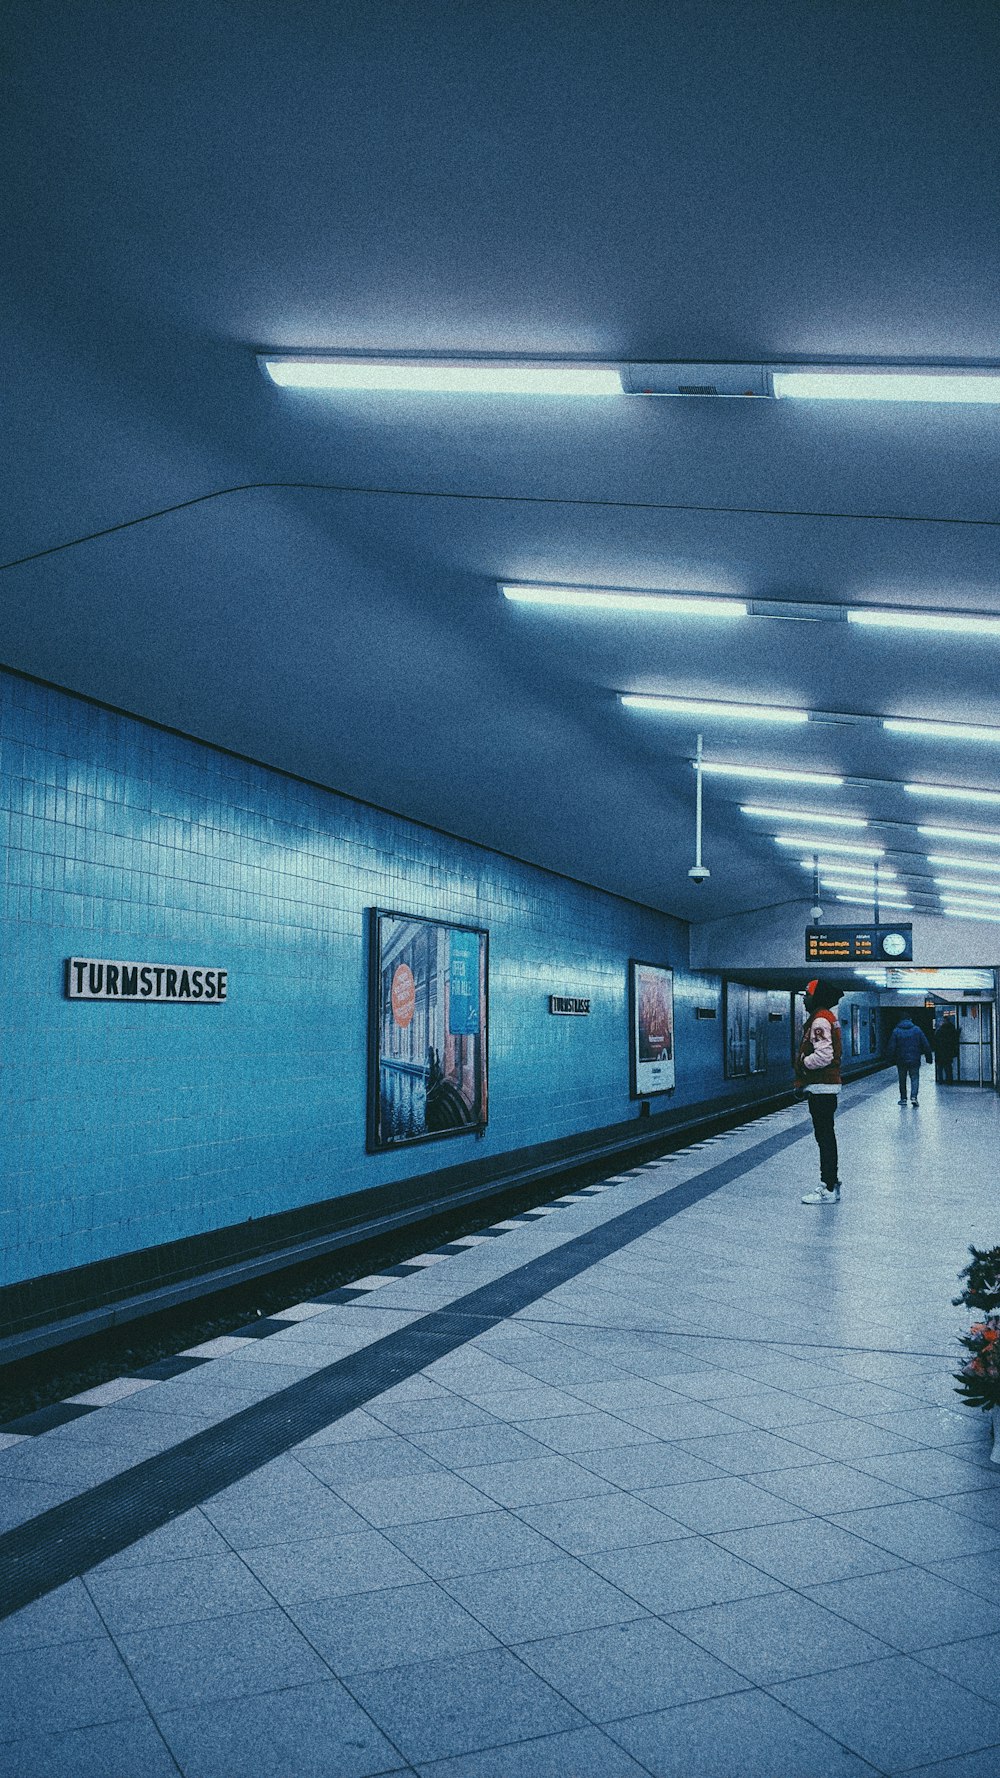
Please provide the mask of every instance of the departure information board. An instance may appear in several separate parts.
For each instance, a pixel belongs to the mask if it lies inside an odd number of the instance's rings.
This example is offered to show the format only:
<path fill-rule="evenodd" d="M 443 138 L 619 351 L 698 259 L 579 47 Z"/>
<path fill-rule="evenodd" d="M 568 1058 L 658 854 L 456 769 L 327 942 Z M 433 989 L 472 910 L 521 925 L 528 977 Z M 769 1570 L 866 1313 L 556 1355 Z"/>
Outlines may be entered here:
<path fill-rule="evenodd" d="M 835 962 L 886 961 L 899 962 L 912 960 L 912 923 L 890 925 L 834 925 L 806 928 L 806 955 L 807 962 Z"/>

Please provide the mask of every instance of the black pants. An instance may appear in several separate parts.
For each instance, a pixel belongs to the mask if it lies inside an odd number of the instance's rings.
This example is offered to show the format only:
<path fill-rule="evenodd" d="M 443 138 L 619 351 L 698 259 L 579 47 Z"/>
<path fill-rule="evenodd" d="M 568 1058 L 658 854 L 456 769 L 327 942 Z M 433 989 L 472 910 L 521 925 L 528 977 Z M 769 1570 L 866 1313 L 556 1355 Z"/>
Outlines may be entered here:
<path fill-rule="evenodd" d="M 939 1083 L 954 1084 L 953 1075 L 954 1057 L 940 1058 L 937 1063 L 936 1078 Z"/>
<path fill-rule="evenodd" d="M 906 1099 L 906 1091 L 907 1075 L 909 1078 L 911 1099 L 916 1100 L 919 1088 L 920 1060 L 913 1064 L 896 1063 L 899 1086 L 900 1101 Z"/>
<path fill-rule="evenodd" d="M 816 1141 L 819 1147 L 821 1181 L 826 1186 L 831 1187 L 839 1183 L 838 1168 L 838 1152 L 834 1124 L 838 1095 L 831 1093 L 806 1093 Z"/>

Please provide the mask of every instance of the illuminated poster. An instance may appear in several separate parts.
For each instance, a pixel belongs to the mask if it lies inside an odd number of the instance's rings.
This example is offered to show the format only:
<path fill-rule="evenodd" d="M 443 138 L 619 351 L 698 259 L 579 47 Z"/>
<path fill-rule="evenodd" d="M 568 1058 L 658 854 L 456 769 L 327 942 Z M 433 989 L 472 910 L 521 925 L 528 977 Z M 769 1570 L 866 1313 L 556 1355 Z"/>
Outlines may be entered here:
<path fill-rule="evenodd" d="M 636 1098 L 672 1090 L 675 1084 L 673 998 L 672 970 L 668 967 L 632 961 L 630 966 L 631 1036 L 631 1097 Z"/>
<path fill-rule="evenodd" d="M 725 1033 L 726 1037 L 725 1070 L 727 1078 L 742 1078 L 750 1073 L 749 1041 L 750 1035 L 750 990 L 747 985 L 727 980 L 725 984 Z"/>
<path fill-rule="evenodd" d="M 373 909 L 371 933 L 371 998 L 369 1044 L 368 1147 L 381 1150 L 419 1141 L 482 1130 L 487 1123 L 487 932 Z"/>

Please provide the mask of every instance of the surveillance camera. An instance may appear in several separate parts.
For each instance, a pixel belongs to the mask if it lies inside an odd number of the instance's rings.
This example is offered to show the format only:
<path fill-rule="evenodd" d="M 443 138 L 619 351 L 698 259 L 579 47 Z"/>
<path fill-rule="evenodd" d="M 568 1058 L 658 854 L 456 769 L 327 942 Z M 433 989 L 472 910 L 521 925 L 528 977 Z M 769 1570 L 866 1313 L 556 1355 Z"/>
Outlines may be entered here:
<path fill-rule="evenodd" d="M 689 870 L 688 875 L 692 882 L 699 886 L 710 878 L 710 870 L 706 867 L 702 865 L 695 865 Z"/>
<path fill-rule="evenodd" d="M 821 905 L 817 904 L 810 909 L 810 917 L 813 924 L 818 924 L 822 919 L 824 915 L 824 910 Z"/>

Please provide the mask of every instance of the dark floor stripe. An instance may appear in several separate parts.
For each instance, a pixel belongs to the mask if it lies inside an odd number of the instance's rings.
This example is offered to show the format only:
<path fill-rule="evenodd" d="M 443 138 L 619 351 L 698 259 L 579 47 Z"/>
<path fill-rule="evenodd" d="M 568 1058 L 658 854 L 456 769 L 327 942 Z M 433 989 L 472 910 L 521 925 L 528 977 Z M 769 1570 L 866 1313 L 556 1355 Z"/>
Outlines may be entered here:
<path fill-rule="evenodd" d="M 254 1471 L 308 1437 L 437 1360 L 812 1133 L 805 1123 L 766 1139 L 671 1189 L 530 1261 L 497 1280 L 289 1386 L 238 1413 L 0 1536 L 0 1617 L 4 1617 L 87 1570 Z"/>
<path fill-rule="evenodd" d="M 4 1434 L 36 1436 L 94 1411 L 98 1405 L 63 1401 L 33 1411 L 14 1420 L 4 1423 L 0 1429 Z"/>

